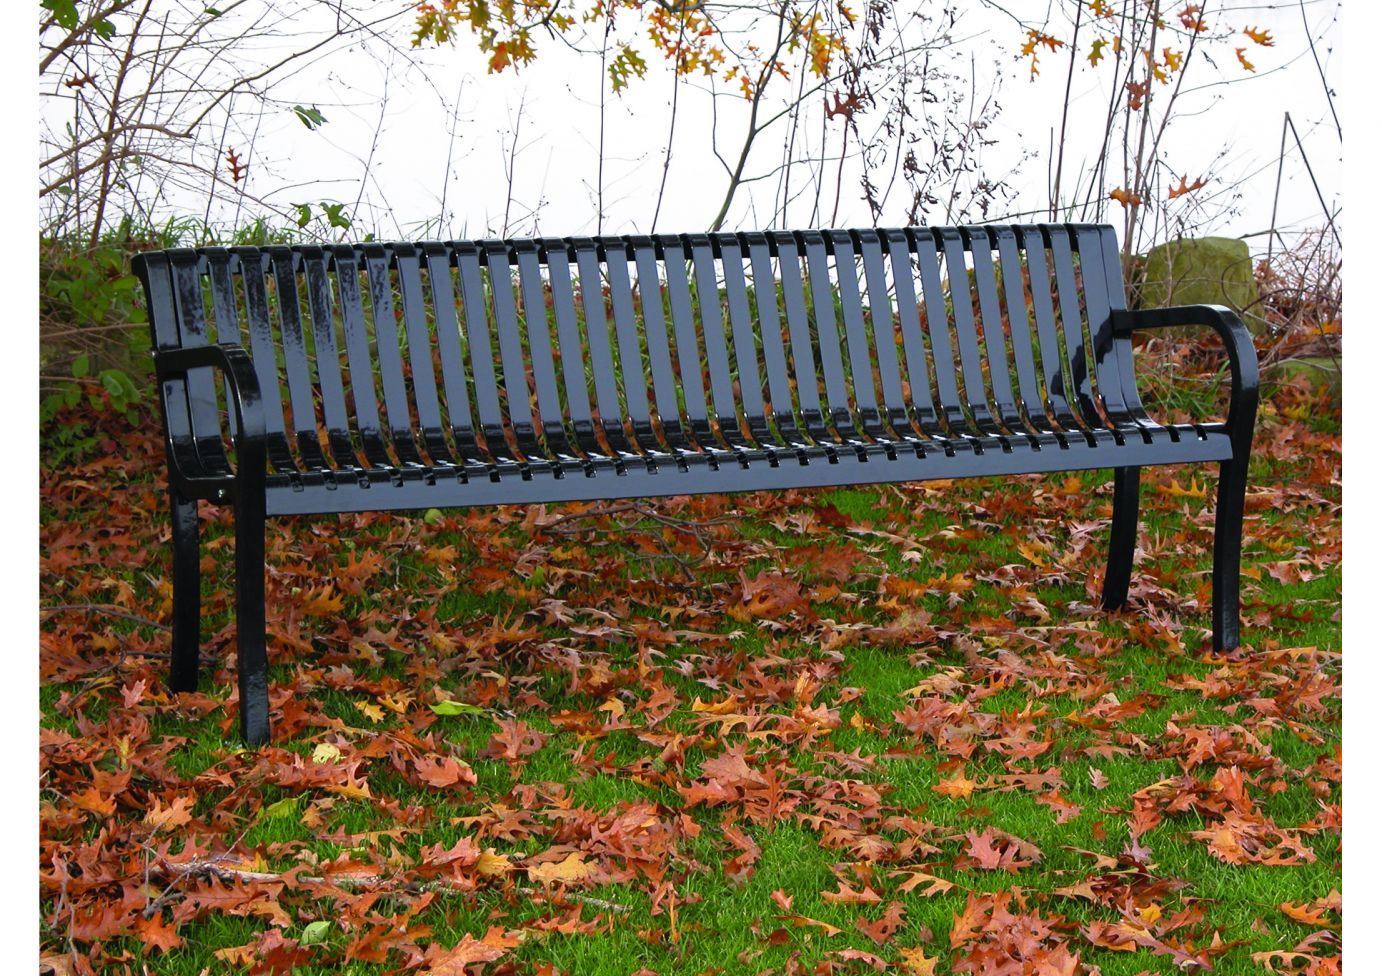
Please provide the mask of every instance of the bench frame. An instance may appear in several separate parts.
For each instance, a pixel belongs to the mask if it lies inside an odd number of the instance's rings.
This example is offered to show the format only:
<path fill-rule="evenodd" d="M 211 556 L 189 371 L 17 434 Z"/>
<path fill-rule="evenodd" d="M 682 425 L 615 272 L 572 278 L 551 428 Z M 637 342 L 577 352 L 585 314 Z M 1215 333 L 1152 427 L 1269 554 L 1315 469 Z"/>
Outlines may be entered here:
<path fill-rule="evenodd" d="M 1116 294 L 1106 323 L 1097 323 L 1090 353 L 1122 379 L 1132 421 L 1121 432 L 1144 437 L 1131 449 L 1061 441 L 1061 449 L 1009 451 L 1005 440 L 964 435 L 894 443 L 871 455 L 856 444 L 826 444 L 810 465 L 802 447 L 752 452 L 744 450 L 615 459 L 620 476 L 590 477 L 574 458 L 565 458 L 566 471 L 525 472 L 522 479 L 545 478 L 539 495 L 521 501 L 599 500 L 628 497 L 889 482 L 1114 467 L 1113 512 L 1102 606 L 1113 611 L 1126 605 L 1136 544 L 1141 466 L 1190 460 L 1187 443 L 1153 437 L 1151 432 L 1168 430 L 1150 423 L 1137 400 L 1130 337 L 1135 331 L 1194 326 L 1212 328 L 1223 343 L 1232 380 L 1225 422 L 1194 426 L 1196 433 L 1227 435 L 1228 451 L 1216 447 L 1201 459 L 1219 462 L 1213 555 L 1212 645 L 1217 652 L 1235 649 L 1240 643 L 1239 586 L 1244 497 L 1258 396 L 1258 366 L 1251 335 L 1231 309 L 1209 305 L 1129 311 Z M 354 471 L 354 479 L 326 472 L 291 491 L 271 491 L 267 407 L 253 357 L 240 343 L 215 342 L 180 325 L 173 266 L 196 260 L 198 252 L 182 249 L 137 256 L 134 269 L 144 285 L 155 344 L 154 357 L 167 440 L 172 522 L 173 623 L 169 688 L 175 692 L 197 689 L 201 612 L 198 501 L 234 506 L 236 634 L 241 736 L 248 745 L 264 744 L 270 737 L 265 608 L 265 523 L 271 515 L 438 507 L 437 478 L 465 481 L 464 505 L 502 504 L 513 499 L 514 473 L 472 466 L 400 472 Z M 219 442 L 203 451 L 185 416 L 194 379 L 215 374 L 222 381 L 236 456 L 235 466 L 198 461 L 215 457 Z M 900 449 L 944 463 L 924 471 Z M 836 463 L 833 451 L 860 450 L 859 462 Z M 439 503 L 442 508 L 459 503 L 454 495 Z"/>

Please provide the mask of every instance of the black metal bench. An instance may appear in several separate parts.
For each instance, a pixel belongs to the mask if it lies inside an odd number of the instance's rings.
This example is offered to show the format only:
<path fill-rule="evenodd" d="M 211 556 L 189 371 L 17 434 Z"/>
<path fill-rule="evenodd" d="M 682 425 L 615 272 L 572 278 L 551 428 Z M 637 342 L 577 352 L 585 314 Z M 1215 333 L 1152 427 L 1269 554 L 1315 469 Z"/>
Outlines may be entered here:
<path fill-rule="evenodd" d="M 264 592 L 264 527 L 266 516 L 547 502 L 847 485 L 1100 468 L 1114 469 L 1112 536 L 1102 602 L 1113 609 L 1126 601 L 1135 541 L 1140 466 L 1219 461 L 1212 608 L 1213 646 L 1229 650 L 1239 643 L 1239 563 L 1243 498 L 1257 399 L 1257 364 L 1249 333 L 1230 310 L 1209 306 L 1127 312 L 1114 229 L 1095 225 L 988 226 L 174 250 L 141 254 L 134 267 L 146 290 L 166 432 L 173 515 L 173 690 L 192 690 L 197 683 L 200 605 L 198 499 L 235 505 L 237 641 L 241 731 L 250 744 L 269 739 Z M 1130 335 L 1135 329 L 1208 325 L 1222 338 L 1233 377 L 1225 422 L 1170 426 L 1150 419 L 1138 398 Z"/>

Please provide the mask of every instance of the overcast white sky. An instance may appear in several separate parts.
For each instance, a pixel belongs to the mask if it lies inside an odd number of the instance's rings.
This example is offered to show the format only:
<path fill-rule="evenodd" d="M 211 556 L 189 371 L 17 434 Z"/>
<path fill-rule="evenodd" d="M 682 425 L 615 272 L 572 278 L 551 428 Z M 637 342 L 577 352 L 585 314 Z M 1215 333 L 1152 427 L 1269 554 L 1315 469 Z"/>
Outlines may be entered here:
<path fill-rule="evenodd" d="M 399 25 L 397 51 L 380 44 L 336 53 L 274 88 L 281 102 L 319 105 L 330 121 L 314 132 L 281 110 L 256 117 L 250 189 L 279 204 L 326 199 L 360 205 L 359 224 L 384 236 L 474 236 L 503 231 L 507 209 L 509 232 L 583 233 L 596 231 L 601 78 L 599 63 L 548 43 L 538 62 L 518 73 L 488 74 L 469 37 L 440 50 L 408 48 L 405 22 Z M 1308 0 L 1303 4 L 1230 3 L 1230 12 L 1209 11 L 1216 23 L 1269 28 L 1277 46 L 1257 47 L 1243 37 L 1216 49 L 1218 65 L 1197 64 L 1186 80 L 1181 114 L 1169 127 L 1165 156 L 1191 179 L 1209 177 L 1199 197 L 1212 217 L 1211 229 L 1236 237 L 1269 228 L 1283 116 L 1290 111 L 1328 205 L 1341 206 L 1342 154 L 1322 81 L 1305 39 L 1308 23 L 1325 76 L 1333 85 L 1339 6 L 1334 0 Z M 1065 59 L 1048 53 L 1034 82 L 1014 53 L 1022 38 L 1014 23 L 1001 14 L 971 2 L 953 32 L 965 54 L 955 67 L 968 71 L 971 52 L 981 98 L 994 89 L 1000 108 L 983 161 L 988 172 L 1009 177 L 1020 192 L 1008 210 L 1045 207 L 1048 153 L 1065 82 Z M 605 95 L 604 232 L 648 231 L 666 149 L 672 78 L 663 65 L 653 62 L 648 77 L 621 96 Z M 728 179 L 709 151 L 710 99 L 696 82 L 682 91 L 667 194 L 658 230 L 700 230 L 713 218 Z M 1087 171 L 1101 131 L 1105 97 L 1096 72 L 1081 59 L 1075 73 L 1067 174 Z M 1297 228 L 1323 225 L 1322 208 L 1293 142 L 1288 148 L 1277 225 Z M 773 179 L 745 188 L 725 226 L 751 229 L 771 222 Z M 743 125 L 743 101 L 726 97 L 719 103 L 722 150 L 732 150 Z M 783 132 L 767 132 L 750 160 L 749 172 L 770 170 L 781 156 Z M 849 226 L 871 221 L 849 176 L 836 223 Z M 1249 76 L 1234 61 L 1232 45 L 1245 44 L 1258 72 Z M 1044 2 L 1016 0 L 1008 8 L 1028 18 L 1047 8 Z M 511 199 L 506 166 L 516 127 L 518 148 Z M 881 222 L 900 222 L 901 207 Z"/>
<path fill-rule="evenodd" d="M 650 230 L 666 152 L 673 80 L 666 64 L 649 52 L 649 75 L 619 96 L 604 90 L 604 166 L 599 165 L 603 73 L 597 56 L 579 55 L 543 38 L 539 61 L 519 72 L 486 73 L 485 58 L 466 35 L 447 48 L 410 47 L 411 14 L 406 13 L 367 44 L 334 51 L 267 86 L 270 101 L 238 95 L 228 125 L 213 116 L 198 147 L 204 165 L 223 167 L 224 149 L 235 148 L 248 164 L 246 191 L 285 210 L 293 203 L 344 202 L 355 216 L 354 235 L 462 237 L 499 233 L 618 233 Z M 1255 46 L 1244 36 L 1209 47 L 1216 63 L 1193 62 L 1162 155 L 1178 173 L 1208 182 L 1193 198 L 1199 229 L 1237 236 L 1259 234 L 1269 227 L 1284 114 L 1291 113 L 1328 207 L 1342 206 L 1342 151 L 1321 76 L 1306 40 L 1308 26 L 1326 80 L 1336 85 L 1334 47 L 1340 34 L 1338 0 L 1298 0 L 1274 4 L 1230 0 L 1210 6 L 1208 17 L 1217 26 L 1265 28 L 1277 40 L 1274 48 Z M 967 79 L 955 87 L 981 101 L 991 97 L 1000 105 L 982 157 L 986 174 L 1009 183 L 1016 196 L 989 213 L 990 220 L 1046 208 L 1050 153 L 1066 81 L 1065 52 L 1043 55 L 1041 74 L 1033 81 L 1016 52 L 1024 36 L 1012 17 L 977 0 L 965 0 L 950 34 L 958 43 L 935 58 Z M 712 132 L 719 131 L 719 150 L 731 159 L 744 132 L 747 105 L 741 97 L 720 97 L 717 121 L 702 78 L 683 81 L 659 231 L 703 230 L 718 210 L 729 177 L 710 149 Z M 1089 173 L 1103 128 L 1107 75 L 1079 59 L 1073 79 L 1064 196 Z M 1276 226 L 1287 230 L 1323 226 L 1323 209 L 1293 141 L 1288 149 Z M 873 222 L 858 190 L 859 162 L 852 159 L 845 170 L 842 200 L 835 210 L 833 171 L 823 212 L 800 201 L 785 223 L 859 225 Z M 743 186 L 724 226 L 748 230 L 774 223 L 775 178 Z M 246 55 L 266 61 L 298 45 L 329 20 L 332 5 L 305 0 L 312 13 L 291 19 L 290 34 L 260 43 Z M 206 195 L 144 185 L 140 200 L 158 200 L 158 218 L 206 212 Z M 770 173 L 782 157 L 786 121 L 764 132 L 748 162 L 748 175 Z M 256 213 L 256 205 L 221 192 L 209 208 L 213 222 L 232 224 Z M 1026 19 L 1040 19 L 1050 7 L 1045 0 L 1010 0 L 1006 9 Z M 292 114 L 292 105 L 318 106 L 328 122 L 311 132 Z M 878 222 L 902 223 L 906 212 L 899 194 Z M 1258 71 L 1250 75 L 1238 66 L 1232 48 L 1244 44 Z M 944 3 L 909 3 L 907 9 L 941 15 Z M 388 11 L 388 4 L 355 4 L 360 10 Z M 1068 25 L 1052 22 L 1051 33 L 1068 37 Z M 198 14 L 203 4 L 169 0 Z M 917 101 L 914 112 L 938 111 Z"/>

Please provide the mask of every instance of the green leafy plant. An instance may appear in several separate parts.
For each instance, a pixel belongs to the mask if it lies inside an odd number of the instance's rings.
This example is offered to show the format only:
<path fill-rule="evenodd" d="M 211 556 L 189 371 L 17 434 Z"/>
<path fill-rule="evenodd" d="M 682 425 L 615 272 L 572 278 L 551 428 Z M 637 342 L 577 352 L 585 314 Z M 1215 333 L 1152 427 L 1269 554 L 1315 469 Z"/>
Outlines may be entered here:
<path fill-rule="evenodd" d="M 144 311 L 137 281 L 130 273 L 129 258 L 137 250 L 154 242 L 110 239 L 90 248 L 58 240 L 40 240 L 40 375 L 41 382 L 40 421 L 46 425 L 62 407 L 73 408 L 85 398 L 97 409 L 107 405 L 134 420 L 147 392 L 132 377 L 147 346 Z"/>

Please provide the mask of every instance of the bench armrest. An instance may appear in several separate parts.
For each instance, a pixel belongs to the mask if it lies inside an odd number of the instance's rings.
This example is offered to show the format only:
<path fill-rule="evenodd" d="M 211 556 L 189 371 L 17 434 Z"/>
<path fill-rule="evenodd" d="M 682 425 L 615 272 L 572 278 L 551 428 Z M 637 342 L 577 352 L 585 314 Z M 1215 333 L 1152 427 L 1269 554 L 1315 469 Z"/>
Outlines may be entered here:
<path fill-rule="evenodd" d="M 189 371 L 202 368 L 217 369 L 224 375 L 236 421 L 234 437 L 237 455 L 237 470 L 233 473 L 234 489 L 237 493 L 257 491 L 262 496 L 266 461 L 266 430 L 264 409 L 259 381 L 250 356 L 244 348 L 235 344 L 220 344 L 159 350 L 154 353 L 155 370 L 160 383 L 172 379 L 185 379 Z M 177 468 L 176 452 L 169 451 L 175 467 L 174 475 L 193 489 L 225 479 L 190 476 Z"/>
<path fill-rule="evenodd" d="M 1114 338 L 1127 340 L 1135 330 L 1183 327 L 1208 327 L 1215 331 L 1225 346 L 1231 375 L 1231 390 L 1226 427 L 1235 445 L 1235 452 L 1242 450 L 1245 455 L 1251 440 L 1259 393 L 1258 361 L 1251 334 L 1238 316 L 1227 307 L 1216 305 L 1193 305 L 1162 308 L 1111 311 L 1111 321 Z"/>

